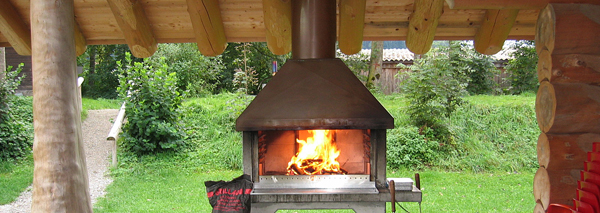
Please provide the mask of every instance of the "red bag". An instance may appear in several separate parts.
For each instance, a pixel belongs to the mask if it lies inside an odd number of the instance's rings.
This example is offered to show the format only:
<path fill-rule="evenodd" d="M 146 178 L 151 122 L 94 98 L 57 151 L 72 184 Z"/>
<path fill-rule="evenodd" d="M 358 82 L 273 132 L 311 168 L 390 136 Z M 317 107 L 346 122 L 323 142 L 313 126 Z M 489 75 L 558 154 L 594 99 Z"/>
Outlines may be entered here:
<path fill-rule="evenodd" d="M 253 186 L 249 175 L 245 174 L 229 182 L 223 181 L 206 181 L 205 183 L 207 195 L 210 203 L 213 208 L 213 213 L 250 213 L 250 196 Z"/>

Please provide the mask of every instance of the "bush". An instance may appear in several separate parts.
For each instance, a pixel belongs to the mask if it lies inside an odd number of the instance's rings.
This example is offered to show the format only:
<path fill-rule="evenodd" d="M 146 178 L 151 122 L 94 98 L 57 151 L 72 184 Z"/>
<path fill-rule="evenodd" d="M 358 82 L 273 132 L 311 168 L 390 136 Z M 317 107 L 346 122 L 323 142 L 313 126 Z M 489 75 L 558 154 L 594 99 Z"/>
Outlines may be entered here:
<path fill-rule="evenodd" d="M 22 106 L 30 104 L 20 98 L 16 98 L 14 94 L 23 77 L 17 77 L 22 69 L 22 63 L 17 69 L 13 70 L 11 66 L 8 66 L 4 79 L 0 79 L 0 161 L 4 161 L 22 157 L 31 152 L 32 142 L 31 117 L 27 117 L 33 112 L 26 113 L 28 112 L 23 113 Z"/>
<path fill-rule="evenodd" d="M 510 54 L 513 58 L 507 63 L 506 70 L 511 74 L 509 78 L 511 83 L 511 88 L 512 94 L 520 94 L 524 92 L 536 92 L 539 84 L 537 77 L 537 62 L 538 58 L 533 41 L 520 41 L 516 42 L 512 48 L 516 51 Z"/>
<path fill-rule="evenodd" d="M 177 77 L 175 72 L 168 72 L 168 67 L 164 61 L 160 60 L 155 67 L 150 66 L 148 59 L 142 62 L 136 62 L 131 66 L 125 67 L 119 61 L 120 81 L 120 86 L 118 89 L 121 96 L 126 102 L 127 122 L 123 127 L 122 139 L 122 144 L 125 149 L 140 154 L 152 153 L 173 150 L 178 151 L 182 149 L 184 145 L 184 135 L 178 123 L 180 117 L 178 109 L 181 105 L 183 99 L 177 89 Z M 126 64 L 130 64 L 131 60 L 131 56 L 128 52 L 126 55 Z"/>
<path fill-rule="evenodd" d="M 176 72 L 178 77 L 177 86 L 181 93 L 186 93 L 187 97 L 202 97 L 209 94 L 215 94 L 219 92 L 218 89 L 223 87 L 223 74 L 225 67 L 222 62 L 222 56 L 210 57 L 203 56 L 198 50 L 195 43 L 181 43 L 179 44 L 160 44 L 157 53 L 150 58 L 154 61 L 160 61 L 160 58 L 165 58 L 164 61 L 169 64 L 168 72 Z"/>
<path fill-rule="evenodd" d="M 417 127 L 430 127 L 442 125 L 445 118 L 449 117 L 463 101 L 461 97 L 466 94 L 466 87 L 468 83 L 465 82 L 466 76 L 464 71 L 454 66 L 449 54 L 443 49 L 434 49 L 425 55 L 423 59 L 419 59 L 415 61 L 415 65 L 411 66 L 412 72 L 406 72 L 408 79 L 402 82 L 403 90 L 409 100 L 408 113 L 411 119 Z"/>
<path fill-rule="evenodd" d="M 417 127 L 399 127 L 388 131 L 387 146 L 387 158 L 388 160 L 387 165 L 391 168 L 421 168 L 425 166 L 429 166 L 437 161 L 441 154 L 439 148 L 440 146 L 438 142 L 426 137 L 431 134 L 431 129 L 427 128 L 422 135 Z"/>

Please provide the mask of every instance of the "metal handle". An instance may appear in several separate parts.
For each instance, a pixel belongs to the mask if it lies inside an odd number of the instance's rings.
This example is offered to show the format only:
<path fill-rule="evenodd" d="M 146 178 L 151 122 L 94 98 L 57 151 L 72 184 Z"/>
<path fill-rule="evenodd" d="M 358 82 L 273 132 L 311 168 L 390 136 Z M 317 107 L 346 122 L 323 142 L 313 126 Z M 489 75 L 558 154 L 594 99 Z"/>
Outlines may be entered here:
<path fill-rule="evenodd" d="M 394 180 L 390 180 L 389 183 L 389 188 L 391 196 L 391 203 L 392 213 L 395 213 L 396 209 L 395 208 L 395 200 L 396 202 L 395 195 L 395 184 Z"/>
<path fill-rule="evenodd" d="M 415 180 L 416 186 L 419 190 L 421 189 L 420 184 L 420 178 L 419 173 L 415 173 Z"/>

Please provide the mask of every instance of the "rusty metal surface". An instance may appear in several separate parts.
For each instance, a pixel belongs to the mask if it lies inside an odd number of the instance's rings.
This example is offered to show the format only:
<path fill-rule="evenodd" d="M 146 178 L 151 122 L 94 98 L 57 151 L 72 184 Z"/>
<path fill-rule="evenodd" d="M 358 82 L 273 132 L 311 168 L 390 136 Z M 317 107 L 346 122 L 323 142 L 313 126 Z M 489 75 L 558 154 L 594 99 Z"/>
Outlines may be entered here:
<path fill-rule="evenodd" d="M 281 130 L 320 129 L 392 129 L 394 125 L 393 118 L 379 102 L 345 65 L 340 59 L 309 59 L 305 60 L 289 60 L 257 96 L 236 121 L 236 131 Z"/>
<path fill-rule="evenodd" d="M 292 59 L 335 58 L 336 28 L 336 0 L 296 0 L 292 2 Z"/>

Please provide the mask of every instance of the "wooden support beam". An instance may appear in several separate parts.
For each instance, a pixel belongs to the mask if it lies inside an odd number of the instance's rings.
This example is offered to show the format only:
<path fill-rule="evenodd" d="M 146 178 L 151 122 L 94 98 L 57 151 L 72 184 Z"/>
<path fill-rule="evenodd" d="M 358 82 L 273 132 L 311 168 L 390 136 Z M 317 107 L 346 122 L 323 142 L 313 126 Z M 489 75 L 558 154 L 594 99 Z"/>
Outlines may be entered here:
<path fill-rule="evenodd" d="M 365 12 L 366 4 L 366 0 L 340 0 L 338 6 L 340 15 L 339 16 L 339 27 L 338 42 L 341 52 L 347 55 L 357 54 L 362 48 L 364 25 Z"/>
<path fill-rule="evenodd" d="M 292 49 L 291 22 L 291 0 L 262 0 L 263 5 L 264 21 L 266 32 L 267 46 L 271 52 L 277 55 L 281 55 L 289 53 Z"/>
<path fill-rule="evenodd" d="M 533 190 L 534 198 L 537 202 L 541 203 L 544 209 L 546 209 L 549 203 L 550 197 L 550 182 L 548 172 L 545 168 L 541 167 L 540 167 L 534 176 Z"/>
<path fill-rule="evenodd" d="M 79 56 L 86 52 L 87 47 L 87 43 L 85 38 L 81 31 L 80 27 L 79 26 L 75 20 L 75 26 L 74 33 L 75 31 L 74 39 L 75 37 L 76 55 Z"/>
<path fill-rule="evenodd" d="M 406 46 L 410 51 L 416 54 L 425 54 L 431 47 L 437 27 L 439 18 L 443 12 L 444 0 L 415 0 L 413 12 L 409 18 L 408 35 L 407 33 Z"/>
<path fill-rule="evenodd" d="M 227 40 L 225 36 L 221 13 L 218 0 L 187 0 L 188 9 L 195 35 L 198 48 L 203 55 L 210 56 L 216 56 L 223 53 L 227 45 Z"/>
<path fill-rule="evenodd" d="M 92 208 L 89 190 L 84 148 L 82 139 L 80 111 L 78 100 L 74 22 L 74 5 L 73 0 L 30 0 L 32 43 L 33 99 L 34 137 L 33 151 L 34 165 L 33 190 L 31 212 L 79 212 L 83 213 L 92 212 Z"/>
<path fill-rule="evenodd" d="M 20 16 L 17 11 L 14 7 L 10 2 L 11 1 L 3 0 L 0 3 L 0 31 L 6 38 L 11 45 L 16 51 L 20 55 L 31 55 L 31 35 L 29 27 L 23 20 Z"/>
<path fill-rule="evenodd" d="M 482 54 L 491 55 L 498 53 L 502 48 L 505 40 L 507 39 L 510 32 L 518 14 L 519 10 L 487 10 L 483 20 L 481 26 L 475 36 L 474 45 L 476 50 Z"/>
<path fill-rule="evenodd" d="M 596 0 L 445 0 L 451 9 L 510 9 L 540 9 L 544 7 L 549 3 L 571 3 L 594 4 L 600 4 L 600 2 Z"/>
<path fill-rule="evenodd" d="M 154 36 L 148 20 L 146 16 L 143 8 L 139 0 L 107 0 L 112 12 L 133 55 L 139 58 L 145 58 L 153 55 L 157 48 L 157 42 Z"/>

